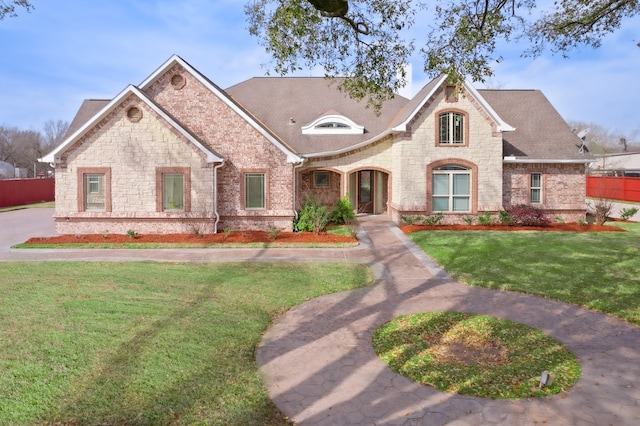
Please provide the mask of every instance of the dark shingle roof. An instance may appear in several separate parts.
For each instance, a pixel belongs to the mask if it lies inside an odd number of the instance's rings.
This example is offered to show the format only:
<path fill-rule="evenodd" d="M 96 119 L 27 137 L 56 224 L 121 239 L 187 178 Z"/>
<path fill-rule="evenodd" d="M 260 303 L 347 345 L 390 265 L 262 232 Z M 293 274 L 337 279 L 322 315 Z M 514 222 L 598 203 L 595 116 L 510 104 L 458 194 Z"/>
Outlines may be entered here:
<path fill-rule="evenodd" d="M 107 105 L 109 104 L 111 100 L 95 99 L 85 99 L 83 102 L 71 123 L 64 138 L 65 139 L 71 136 Z"/>
<path fill-rule="evenodd" d="M 286 142 L 300 155 L 341 150 L 368 140 L 388 130 L 397 112 L 409 102 L 406 98 L 398 96 L 384 103 L 379 117 L 371 108 L 366 108 L 364 102 L 357 102 L 338 90 L 337 83 L 318 77 L 260 77 L 250 79 L 226 89 L 227 93 L 244 108 L 249 111 L 273 132 Z M 365 127 L 365 134 L 353 135 L 303 135 L 300 129 L 328 112 L 338 113 Z"/>
<path fill-rule="evenodd" d="M 345 150 L 371 140 L 408 120 L 425 99 L 439 84 L 440 79 L 431 80 L 412 100 L 399 96 L 384 103 L 379 116 L 362 102 L 355 101 L 337 89 L 337 83 L 318 77 L 256 77 L 235 85 L 222 92 L 246 111 L 271 133 L 275 135 L 298 154 L 307 155 Z M 578 151 L 582 141 L 577 137 L 544 95 L 539 90 L 478 90 L 478 92 L 505 122 L 517 129 L 512 132 L 503 132 L 503 156 L 513 156 L 520 160 L 582 160 L 590 158 L 588 154 L 582 154 Z M 328 113 L 340 114 L 365 127 L 364 134 L 348 135 L 303 135 L 301 128 Z M 67 137 L 73 134 L 111 101 L 90 99 L 84 101 L 68 130 Z"/>
<path fill-rule="evenodd" d="M 503 150 L 504 156 L 514 156 L 519 159 L 536 160 L 576 160 L 585 159 L 590 156 L 578 152 L 582 141 L 574 134 L 569 126 L 540 90 L 477 90 L 483 97 L 487 101 L 500 117 L 517 130 L 503 133 Z"/>

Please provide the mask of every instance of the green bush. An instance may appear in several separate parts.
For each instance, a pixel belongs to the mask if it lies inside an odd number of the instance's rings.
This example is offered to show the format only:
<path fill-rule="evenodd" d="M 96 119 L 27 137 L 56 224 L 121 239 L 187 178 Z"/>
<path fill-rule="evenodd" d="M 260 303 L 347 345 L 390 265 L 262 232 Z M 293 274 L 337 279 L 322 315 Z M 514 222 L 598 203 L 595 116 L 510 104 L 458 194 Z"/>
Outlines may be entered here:
<path fill-rule="evenodd" d="M 415 224 L 416 223 L 424 221 L 426 219 L 422 216 L 418 215 L 419 216 L 401 216 L 401 218 L 406 224 L 411 225 Z"/>
<path fill-rule="evenodd" d="M 514 219 L 509 213 L 504 210 L 500 210 L 502 211 L 499 211 L 499 219 L 498 217 L 499 222 L 503 225 L 509 225 L 513 224 L 514 220 Z"/>
<path fill-rule="evenodd" d="M 444 218 L 444 216 L 442 212 L 438 212 L 440 213 L 426 217 L 423 222 L 425 225 L 434 226 L 440 224 L 440 223 Z"/>
<path fill-rule="evenodd" d="M 316 234 L 324 230 L 330 219 L 330 214 L 326 206 L 320 204 L 316 198 L 312 196 L 306 197 L 301 210 L 293 223 L 293 230 L 297 232 L 313 232 Z"/>
<path fill-rule="evenodd" d="M 638 212 L 638 208 L 634 207 L 630 208 L 623 208 L 621 211 L 620 215 L 621 219 L 626 220 L 628 220 Z"/>
<path fill-rule="evenodd" d="M 337 225 L 348 224 L 355 218 L 355 214 L 347 193 L 347 195 L 343 198 L 339 199 L 333 209 L 330 216 L 330 221 Z"/>
<path fill-rule="evenodd" d="M 479 224 L 484 226 L 488 226 L 493 224 L 493 218 L 491 212 L 486 211 L 486 212 L 478 217 L 478 222 Z"/>

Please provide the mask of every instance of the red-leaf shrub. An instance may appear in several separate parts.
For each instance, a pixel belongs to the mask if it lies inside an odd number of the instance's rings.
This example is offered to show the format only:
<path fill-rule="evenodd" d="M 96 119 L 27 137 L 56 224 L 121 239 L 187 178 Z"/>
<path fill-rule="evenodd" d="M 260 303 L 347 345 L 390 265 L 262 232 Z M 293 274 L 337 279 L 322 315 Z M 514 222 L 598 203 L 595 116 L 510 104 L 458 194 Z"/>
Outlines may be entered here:
<path fill-rule="evenodd" d="M 543 211 L 534 207 L 525 205 L 518 205 L 506 211 L 513 219 L 513 224 L 520 226 L 548 226 L 552 221 L 547 217 Z"/>

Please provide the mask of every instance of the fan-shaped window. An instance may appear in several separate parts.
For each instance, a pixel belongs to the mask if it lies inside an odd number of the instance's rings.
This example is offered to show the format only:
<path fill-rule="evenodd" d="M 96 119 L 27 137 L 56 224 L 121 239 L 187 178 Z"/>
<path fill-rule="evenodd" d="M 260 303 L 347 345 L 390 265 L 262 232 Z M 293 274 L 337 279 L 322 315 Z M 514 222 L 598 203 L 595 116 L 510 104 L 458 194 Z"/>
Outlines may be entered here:
<path fill-rule="evenodd" d="M 361 126 L 344 116 L 337 114 L 328 114 L 317 119 L 309 124 L 302 127 L 302 134 L 321 135 L 329 135 L 344 134 L 349 135 L 364 134 L 364 126 Z"/>
<path fill-rule="evenodd" d="M 325 128 L 329 129 L 332 128 L 349 129 L 352 127 L 348 125 L 343 123 L 335 122 L 329 122 L 327 123 L 322 123 L 317 125 L 316 128 L 321 129 L 325 129 Z"/>

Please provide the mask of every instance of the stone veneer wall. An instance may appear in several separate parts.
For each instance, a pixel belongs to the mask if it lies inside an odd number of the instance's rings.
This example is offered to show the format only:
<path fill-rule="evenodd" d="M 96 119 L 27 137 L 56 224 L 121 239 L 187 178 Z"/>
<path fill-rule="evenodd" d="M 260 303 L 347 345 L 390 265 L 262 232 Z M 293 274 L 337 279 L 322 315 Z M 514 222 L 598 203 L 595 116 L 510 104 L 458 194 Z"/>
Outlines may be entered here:
<path fill-rule="evenodd" d="M 532 205 L 544 210 L 551 220 L 560 216 L 565 222 L 577 222 L 586 218 L 585 204 L 586 196 L 586 176 L 584 164 L 557 164 L 533 163 L 529 164 L 507 163 L 504 167 L 504 209 L 523 204 L 530 205 L 530 173 L 542 173 L 542 203 Z"/>
<path fill-rule="evenodd" d="M 474 209 L 471 213 L 453 213 L 445 214 L 444 223 L 461 223 L 464 217 L 484 211 L 499 211 L 502 203 L 502 134 L 495 131 L 495 125 L 470 95 L 462 96 L 455 102 L 445 101 L 444 90 L 440 90 L 410 124 L 408 133 L 400 137 L 393 143 L 393 180 L 392 188 L 393 198 L 390 204 L 390 215 L 394 221 L 400 222 L 403 215 L 431 215 L 431 201 L 427 198 L 428 187 L 427 167 L 431 164 L 444 161 L 454 163 L 461 160 L 477 166 L 477 175 L 472 176 L 472 192 L 475 197 L 473 201 Z M 449 110 L 465 111 L 466 115 L 465 142 L 464 146 L 438 146 L 436 142 L 437 134 L 437 114 Z"/>
<path fill-rule="evenodd" d="M 221 221 L 217 229 L 267 229 L 274 227 L 291 231 L 294 214 L 293 199 L 293 164 L 286 164 L 286 154 L 268 140 L 199 81 L 177 64 L 161 76 L 144 91 L 154 100 L 225 160 L 224 166 L 218 170 L 218 209 Z M 244 172 L 262 172 L 266 174 L 267 187 L 266 191 L 267 205 L 265 209 L 245 209 L 243 205 L 243 176 Z M 185 80 L 184 86 L 177 89 L 172 86 L 171 79 L 180 74 Z"/>
<path fill-rule="evenodd" d="M 213 196 L 213 182 L 212 165 L 206 163 L 201 152 L 135 96 L 131 96 L 66 152 L 63 164 L 56 169 L 56 230 L 61 233 L 125 233 L 130 229 L 140 233 L 169 233 L 192 232 L 196 226 L 204 232 L 213 232 L 212 210 Z M 156 172 L 158 168 L 167 168 L 187 167 L 190 172 L 191 212 L 168 212 L 156 211 Z M 111 177 L 110 211 L 79 211 L 78 196 L 83 184 L 77 169 L 108 169 Z M 142 118 L 137 122 L 130 121 L 125 115 L 130 106 L 136 106 L 142 110 Z"/>

